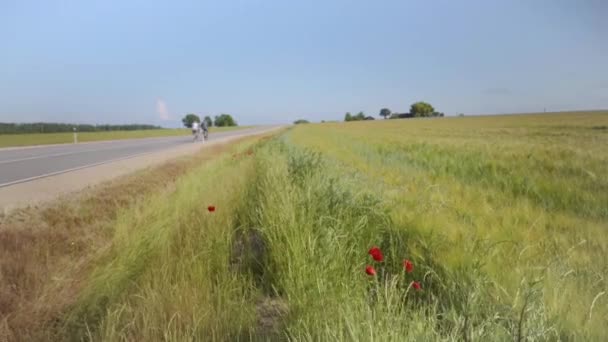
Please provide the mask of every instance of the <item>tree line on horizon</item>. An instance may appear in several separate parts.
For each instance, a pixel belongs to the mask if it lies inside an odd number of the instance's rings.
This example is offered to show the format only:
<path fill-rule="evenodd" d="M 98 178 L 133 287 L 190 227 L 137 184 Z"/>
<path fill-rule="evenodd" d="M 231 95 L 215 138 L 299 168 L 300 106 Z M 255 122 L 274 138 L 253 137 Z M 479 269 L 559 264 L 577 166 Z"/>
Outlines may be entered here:
<path fill-rule="evenodd" d="M 213 126 L 218 127 L 238 126 L 236 121 L 230 114 L 222 114 L 215 116 L 213 121 L 210 116 L 205 116 L 202 120 L 206 123 L 209 128 Z M 188 113 L 182 118 L 182 122 L 185 127 L 191 128 L 194 122 L 202 123 L 201 118 L 197 115 L 192 113 Z"/>
<path fill-rule="evenodd" d="M 78 132 L 92 132 L 115 131 L 123 131 L 144 130 L 161 129 L 162 127 L 153 125 L 141 124 L 130 124 L 116 125 L 104 124 L 100 125 L 82 124 L 56 123 L 43 122 L 31 123 L 0 123 L 0 134 L 17 134 L 40 133 L 53 133 L 72 132 L 75 127 Z"/>
<path fill-rule="evenodd" d="M 390 109 L 386 108 L 382 108 L 379 113 L 379 116 L 384 117 L 384 119 L 398 119 L 405 118 L 428 117 L 443 117 L 445 113 L 436 111 L 434 107 L 430 104 L 423 101 L 419 101 L 412 104 L 408 113 L 393 113 Z M 362 112 L 360 112 L 356 115 L 352 115 L 348 111 L 345 115 L 344 121 L 353 121 L 370 120 L 374 120 L 374 118 L 366 115 Z"/>
<path fill-rule="evenodd" d="M 370 120 L 374 120 L 374 118 L 370 116 L 366 116 L 364 112 L 361 111 L 355 115 L 353 115 L 349 112 L 348 111 L 345 115 L 344 121 L 355 121 Z"/>
<path fill-rule="evenodd" d="M 389 108 L 382 108 L 379 113 L 379 116 L 384 117 L 384 119 L 401 119 L 405 118 L 428 117 L 444 117 L 444 113 L 436 111 L 432 105 L 423 101 L 419 101 L 412 104 L 408 113 L 393 113 Z M 354 115 L 348 112 L 344 115 L 344 122 L 370 120 L 376 120 L 371 116 L 367 116 L 362 110 L 360 112 Z M 309 123 L 309 121 L 305 119 L 301 119 L 294 121 L 294 124 L 300 124 Z M 322 123 L 325 123 L 323 119 Z"/>

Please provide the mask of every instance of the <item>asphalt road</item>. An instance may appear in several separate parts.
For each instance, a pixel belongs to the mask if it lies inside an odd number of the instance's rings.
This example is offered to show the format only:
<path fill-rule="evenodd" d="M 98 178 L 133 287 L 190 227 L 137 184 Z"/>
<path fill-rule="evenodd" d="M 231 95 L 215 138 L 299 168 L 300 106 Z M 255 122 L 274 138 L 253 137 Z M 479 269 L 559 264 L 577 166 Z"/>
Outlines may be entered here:
<path fill-rule="evenodd" d="M 175 147 L 185 144 L 195 144 L 191 136 L 171 137 L 121 140 L 86 143 L 11 149 L 0 149 L 0 188 L 37 179 L 106 163 Z M 230 136 L 243 136 L 260 132 L 269 127 L 258 127 L 254 128 L 214 133 L 209 133 L 209 141 Z"/>

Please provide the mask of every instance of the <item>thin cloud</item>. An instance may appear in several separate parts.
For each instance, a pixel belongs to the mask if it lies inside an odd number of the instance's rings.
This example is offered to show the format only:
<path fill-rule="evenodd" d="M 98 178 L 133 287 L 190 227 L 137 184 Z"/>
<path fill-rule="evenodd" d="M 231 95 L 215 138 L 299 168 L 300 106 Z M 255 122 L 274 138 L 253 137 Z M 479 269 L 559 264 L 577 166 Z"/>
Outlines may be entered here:
<path fill-rule="evenodd" d="M 159 119 L 163 121 L 167 121 L 171 119 L 170 116 L 166 103 L 161 99 L 158 99 L 156 105 L 156 109 L 159 116 Z"/>

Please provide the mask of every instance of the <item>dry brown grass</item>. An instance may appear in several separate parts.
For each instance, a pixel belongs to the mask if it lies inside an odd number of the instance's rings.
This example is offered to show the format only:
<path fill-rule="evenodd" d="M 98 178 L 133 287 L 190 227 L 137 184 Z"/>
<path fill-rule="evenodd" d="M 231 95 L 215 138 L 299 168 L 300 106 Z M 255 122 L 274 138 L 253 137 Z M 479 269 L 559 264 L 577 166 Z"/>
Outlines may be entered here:
<path fill-rule="evenodd" d="M 105 183 L 77 196 L 73 200 L 63 199 L 41 207 L 32 207 L 18 210 L 7 216 L 0 217 L 0 340 L 47 340 L 52 338 L 43 332 L 55 329 L 47 329 L 59 320 L 63 311 L 74 301 L 95 260 L 109 247 L 113 231 L 113 223 L 119 211 L 130 207 L 150 194 L 171 190 L 176 179 L 201 163 L 216 157 L 232 148 L 231 146 L 244 140 L 260 138 L 243 138 L 230 143 L 212 146 L 191 158 L 180 158 L 158 167 L 149 169 Z"/>

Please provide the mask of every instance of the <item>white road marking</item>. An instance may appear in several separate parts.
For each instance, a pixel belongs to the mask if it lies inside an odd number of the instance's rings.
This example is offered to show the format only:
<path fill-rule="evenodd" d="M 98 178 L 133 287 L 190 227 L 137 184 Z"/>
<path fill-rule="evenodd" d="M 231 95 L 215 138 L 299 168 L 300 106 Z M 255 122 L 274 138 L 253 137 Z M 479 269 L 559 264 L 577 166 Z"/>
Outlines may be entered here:
<path fill-rule="evenodd" d="M 159 152 L 156 150 L 126 156 L 109 160 L 99 162 L 62 170 L 44 174 L 22 179 L 17 180 L 5 183 L 0 183 L 0 188 L 8 186 L 26 182 L 38 179 L 52 176 L 82 169 L 96 166 L 113 162 L 127 159 L 152 153 Z"/>
<path fill-rule="evenodd" d="M 103 161 L 80 166 L 35 176 L 4 183 L 0 183 L 0 188 L 31 181 L 38 179 L 52 176 L 87 168 L 110 163 L 148 154 L 156 153 L 164 149 L 159 150 L 155 150 L 139 153 Z M 218 143 L 226 139 L 233 137 L 242 137 L 253 136 L 270 132 L 283 126 L 274 127 L 265 129 L 259 131 L 254 129 L 250 130 L 229 131 L 217 137 Z M 126 146 L 121 146 L 116 148 L 92 150 L 68 153 L 71 154 L 108 150 L 120 148 L 124 148 Z M 49 157 L 50 155 L 47 156 L 24 158 L 20 160 L 24 160 Z M 5 161 L 0 163 L 16 162 L 18 160 L 13 160 L 11 161 Z M 149 145 L 148 144 L 141 144 L 143 145 Z"/>
<path fill-rule="evenodd" d="M 110 148 L 97 149 L 80 151 L 66 152 L 58 153 L 54 154 L 42 155 L 28 157 L 15 159 L 10 160 L 0 161 L 0 165 L 3 164 L 7 164 L 11 163 L 24 161 L 37 159 L 41 159 L 55 157 L 85 153 L 94 152 L 106 151 L 119 149 L 127 147 L 138 147 L 153 144 L 159 141 L 155 141 L 153 142 L 149 142 L 142 144 L 134 144 L 127 146 L 121 146 Z"/>

